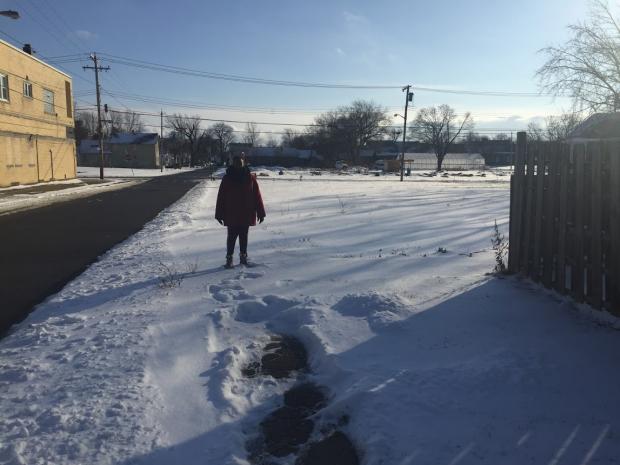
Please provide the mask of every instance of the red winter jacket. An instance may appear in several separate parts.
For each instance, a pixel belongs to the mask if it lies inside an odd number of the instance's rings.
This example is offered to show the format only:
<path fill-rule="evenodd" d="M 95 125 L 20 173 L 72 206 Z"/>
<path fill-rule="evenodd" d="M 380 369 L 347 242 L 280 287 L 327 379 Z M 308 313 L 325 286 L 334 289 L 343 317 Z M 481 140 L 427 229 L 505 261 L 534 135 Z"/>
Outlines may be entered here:
<path fill-rule="evenodd" d="M 215 216 L 216 220 L 222 220 L 226 226 L 255 226 L 257 217 L 263 219 L 266 215 L 258 183 L 255 175 L 250 173 L 248 168 L 237 169 L 230 167 L 221 182 L 218 193 Z"/>

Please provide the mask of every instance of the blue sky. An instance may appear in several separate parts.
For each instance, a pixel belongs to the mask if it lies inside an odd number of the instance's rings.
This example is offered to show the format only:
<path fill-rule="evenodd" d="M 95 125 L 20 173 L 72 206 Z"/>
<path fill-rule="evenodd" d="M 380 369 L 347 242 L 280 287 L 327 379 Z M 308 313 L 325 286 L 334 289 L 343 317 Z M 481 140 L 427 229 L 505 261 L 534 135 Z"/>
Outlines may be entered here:
<path fill-rule="evenodd" d="M 588 0 L 544 0 L 394 1 L 243 1 L 83 0 L 0 0 L 0 9 L 18 9 L 22 18 L 16 21 L 0 17 L 0 31 L 32 45 L 42 56 L 51 57 L 94 51 L 154 62 L 222 73 L 246 75 L 272 79 L 337 83 L 402 85 L 407 84 L 441 88 L 488 91 L 537 92 L 534 72 L 544 59 L 538 49 L 567 39 L 567 25 L 586 18 Z M 399 90 L 341 90 L 267 86 L 220 81 L 140 70 L 109 62 L 113 72 L 103 74 L 101 83 L 106 90 L 211 104 L 295 109 L 294 113 L 276 114 L 241 111 L 191 110 L 164 105 L 164 111 L 180 111 L 208 118 L 299 123 L 310 122 L 315 112 L 348 103 L 357 98 L 373 100 L 395 111 L 402 107 L 403 96 Z M 566 99 L 464 96 L 416 91 L 415 108 L 447 102 L 460 112 L 471 111 L 479 128 L 521 128 L 532 118 L 553 114 L 569 106 Z M 92 73 L 80 69 L 85 62 L 61 64 L 73 77 L 79 104 L 94 103 L 94 96 L 81 94 L 93 90 Z M 113 107 L 158 111 L 161 105 L 107 97 L 103 100 Z"/>

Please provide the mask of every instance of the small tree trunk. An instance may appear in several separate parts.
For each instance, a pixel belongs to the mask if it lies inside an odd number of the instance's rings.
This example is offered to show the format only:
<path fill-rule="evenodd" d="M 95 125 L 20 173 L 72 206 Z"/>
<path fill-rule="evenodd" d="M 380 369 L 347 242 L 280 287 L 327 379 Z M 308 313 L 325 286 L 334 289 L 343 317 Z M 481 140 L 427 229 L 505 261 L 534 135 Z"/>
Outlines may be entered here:
<path fill-rule="evenodd" d="M 445 155 L 441 155 L 437 154 L 437 172 L 440 172 L 442 169 L 442 165 Z"/>

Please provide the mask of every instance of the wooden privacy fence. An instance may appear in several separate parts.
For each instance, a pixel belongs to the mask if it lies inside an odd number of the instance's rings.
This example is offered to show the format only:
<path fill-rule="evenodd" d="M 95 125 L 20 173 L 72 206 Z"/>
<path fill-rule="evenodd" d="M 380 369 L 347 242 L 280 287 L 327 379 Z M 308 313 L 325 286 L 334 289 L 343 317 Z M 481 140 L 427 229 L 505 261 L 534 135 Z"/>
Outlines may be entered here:
<path fill-rule="evenodd" d="M 509 270 L 524 275 L 545 286 L 571 296 L 578 302 L 586 302 L 596 308 L 605 309 L 620 316 L 620 139 L 588 141 L 573 143 L 528 143 L 526 133 L 518 133 L 514 175 L 511 180 Z"/>

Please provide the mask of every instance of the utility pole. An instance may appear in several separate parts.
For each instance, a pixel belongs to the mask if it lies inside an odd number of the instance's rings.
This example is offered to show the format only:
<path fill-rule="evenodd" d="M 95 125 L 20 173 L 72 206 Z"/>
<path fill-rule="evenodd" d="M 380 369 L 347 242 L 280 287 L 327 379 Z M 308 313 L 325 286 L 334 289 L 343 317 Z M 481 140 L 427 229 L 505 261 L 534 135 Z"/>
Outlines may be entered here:
<path fill-rule="evenodd" d="M 162 173 L 164 171 L 163 154 L 163 150 L 162 152 L 163 146 L 163 109 L 161 109 L 160 116 L 160 145 L 159 149 L 160 155 L 160 169 Z"/>
<path fill-rule="evenodd" d="M 411 85 L 408 85 L 402 88 L 403 93 L 406 91 L 405 106 L 404 118 L 403 139 L 403 144 L 400 163 L 400 181 L 403 182 L 404 172 L 404 159 L 406 138 L 407 122 L 408 103 L 413 100 L 413 94 L 410 90 Z"/>
<path fill-rule="evenodd" d="M 99 142 L 100 164 L 100 179 L 104 180 L 104 159 L 103 136 L 102 131 L 101 108 L 100 86 L 99 81 L 99 71 L 107 71 L 111 68 L 109 66 L 103 67 L 100 66 L 95 51 L 90 56 L 95 66 L 83 66 L 83 69 L 92 69 L 95 71 L 96 87 L 97 110 L 98 120 L 98 134 Z"/>

